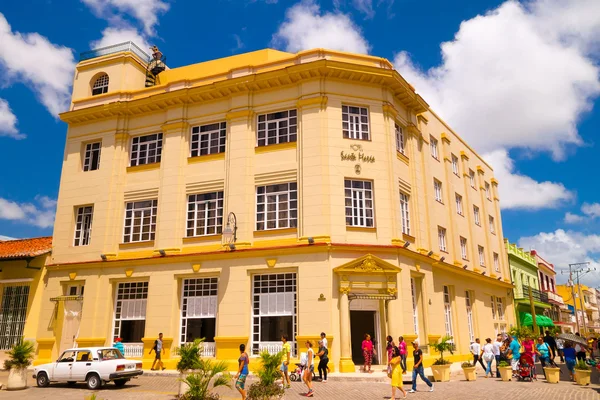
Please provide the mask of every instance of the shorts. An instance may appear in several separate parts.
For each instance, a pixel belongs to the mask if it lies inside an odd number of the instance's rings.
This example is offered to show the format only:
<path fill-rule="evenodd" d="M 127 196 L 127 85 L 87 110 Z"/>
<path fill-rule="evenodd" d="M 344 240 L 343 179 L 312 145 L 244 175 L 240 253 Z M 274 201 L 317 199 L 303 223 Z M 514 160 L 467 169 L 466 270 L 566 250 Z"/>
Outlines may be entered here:
<path fill-rule="evenodd" d="M 511 360 L 512 371 L 517 371 L 519 368 L 520 363 L 519 362 L 520 359 L 518 357 L 517 359 L 513 358 Z"/>
<path fill-rule="evenodd" d="M 574 372 L 574 368 L 576 364 L 576 360 L 574 359 L 566 359 L 566 363 L 568 370 L 572 373 Z"/>
<path fill-rule="evenodd" d="M 244 390 L 245 388 L 245 384 L 247 376 L 247 374 L 240 374 L 235 384 L 236 389 L 239 389 Z"/>
<path fill-rule="evenodd" d="M 288 368 L 289 366 L 284 363 L 282 363 L 280 369 L 282 372 L 286 373 L 288 372 Z"/>
<path fill-rule="evenodd" d="M 159 360 L 160 362 L 161 358 L 161 351 L 156 351 L 155 354 L 155 360 Z"/>

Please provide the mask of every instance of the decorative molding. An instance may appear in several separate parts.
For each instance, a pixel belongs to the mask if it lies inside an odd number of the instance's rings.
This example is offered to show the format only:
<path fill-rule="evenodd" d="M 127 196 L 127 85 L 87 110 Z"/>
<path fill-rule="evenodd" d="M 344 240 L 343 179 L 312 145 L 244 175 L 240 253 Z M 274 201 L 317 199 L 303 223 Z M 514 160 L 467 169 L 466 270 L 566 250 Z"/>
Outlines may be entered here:
<path fill-rule="evenodd" d="M 417 119 L 418 121 L 423 123 L 426 124 L 428 123 L 428 118 L 422 113 L 417 115 Z"/>
<path fill-rule="evenodd" d="M 344 264 L 333 269 L 334 272 L 338 274 L 347 274 L 352 275 L 359 274 L 373 274 L 377 275 L 395 273 L 401 272 L 401 268 L 381 259 L 371 254 L 366 255 Z"/>
<path fill-rule="evenodd" d="M 242 109 L 244 110 L 232 111 L 228 112 L 226 115 L 226 120 L 230 120 L 252 118 L 254 115 L 254 111 L 250 109 Z"/>
<path fill-rule="evenodd" d="M 162 131 L 167 134 L 171 132 L 176 133 L 188 130 L 190 126 L 189 122 L 188 122 L 184 120 L 179 120 L 181 121 L 168 122 L 162 125 L 161 126 Z"/>
<path fill-rule="evenodd" d="M 125 268 L 125 273 L 126 277 L 130 278 L 133 274 L 133 268 L 127 268 L 126 270 Z"/>
<path fill-rule="evenodd" d="M 297 107 L 300 108 L 306 108 L 318 106 L 323 109 L 327 107 L 328 97 L 323 95 L 319 96 L 311 97 L 299 99 L 297 103 Z"/>
<path fill-rule="evenodd" d="M 411 188 L 410 183 L 406 181 L 401 178 L 398 179 L 399 190 L 409 195 L 411 194 Z"/>
<path fill-rule="evenodd" d="M 340 287 L 339 290 L 340 294 L 347 295 L 350 293 L 351 289 L 349 286 L 343 286 L 345 287 Z"/>
<path fill-rule="evenodd" d="M 198 273 L 200 271 L 201 267 L 201 263 L 194 263 L 196 264 L 192 264 L 192 269 L 194 273 Z"/>
<path fill-rule="evenodd" d="M 277 258 L 268 258 L 265 260 L 268 267 L 271 268 L 275 267 L 275 266 L 277 262 Z"/>
<path fill-rule="evenodd" d="M 69 274 L 69 278 L 71 281 L 75 280 L 77 276 L 77 272 L 70 272 Z"/>
<path fill-rule="evenodd" d="M 383 113 L 385 116 L 389 116 L 390 118 L 395 119 L 398 117 L 399 113 L 397 109 L 390 103 L 385 101 L 382 107 Z"/>
<path fill-rule="evenodd" d="M 478 165 L 476 168 L 478 173 L 482 175 L 486 174 L 485 173 L 485 172 L 482 167 Z"/>
<path fill-rule="evenodd" d="M 133 173 L 142 171 L 155 170 L 160 169 L 160 162 L 154 162 L 156 163 L 152 163 L 134 166 L 128 166 L 126 170 L 127 173 Z"/>
<path fill-rule="evenodd" d="M 468 161 L 469 160 L 469 156 L 465 153 L 467 152 L 461 151 L 460 150 L 460 155 L 462 159 L 464 159 Z"/>
<path fill-rule="evenodd" d="M 451 142 L 450 138 L 448 136 L 444 131 L 442 134 L 441 132 L 441 136 L 442 142 L 447 142 L 447 144 L 450 144 Z"/>
<path fill-rule="evenodd" d="M 201 182 L 194 182 L 186 184 L 186 194 L 190 194 L 203 193 L 217 191 L 224 191 L 224 179 L 216 179 L 218 180 L 213 180 Z"/>
<path fill-rule="evenodd" d="M 404 154 L 399 151 L 396 151 L 397 158 L 401 161 L 407 165 L 409 165 L 409 158 Z"/>
<path fill-rule="evenodd" d="M 225 158 L 225 153 L 223 153 L 225 152 L 219 153 L 204 155 L 192 157 L 188 157 L 188 164 L 207 162 L 218 160 L 224 160 Z"/>
<path fill-rule="evenodd" d="M 298 173 L 296 169 L 288 170 L 264 173 L 255 175 L 255 185 L 266 185 L 279 183 L 292 182 L 296 182 Z"/>
<path fill-rule="evenodd" d="M 124 199 L 126 202 L 133 201 L 156 199 L 158 198 L 159 190 L 158 188 L 148 188 L 150 189 L 135 190 L 129 191 L 124 193 Z"/>
<path fill-rule="evenodd" d="M 285 143 L 275 144 L 264 146 L 259 146 L 255 147 L 255 153 L 258 154 L 278 151 L 290 149 L 296 149 L 297 147 L 297 142 L 287 142 Z"/>
<path fill-rule="evenodd" d="M 498 185 L 498 181 L 494 178 L 491 178 L 490 181 L 492 185 L 496 185 L 496 186 Z"/>
<path fill-rule="evenodd" d="M 124 142 L 128 140 L 130 136 L 127 132 L 121 131 L 117 131 L 114 136 L 116 142 L 120 142 L 118 141 Z"/>

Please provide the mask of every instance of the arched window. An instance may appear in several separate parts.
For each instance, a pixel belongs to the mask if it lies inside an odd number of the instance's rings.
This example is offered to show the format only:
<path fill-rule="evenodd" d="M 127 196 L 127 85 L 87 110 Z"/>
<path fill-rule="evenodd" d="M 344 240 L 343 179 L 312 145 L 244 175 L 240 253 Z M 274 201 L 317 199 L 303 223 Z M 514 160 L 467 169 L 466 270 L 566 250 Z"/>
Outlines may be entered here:
<path fill-rule="evenodd" d="M 109 78 L 107 74 L 101 74 L 95 81 L 92 87 L 92 96 L 107 93 L 108 90 Z"/>

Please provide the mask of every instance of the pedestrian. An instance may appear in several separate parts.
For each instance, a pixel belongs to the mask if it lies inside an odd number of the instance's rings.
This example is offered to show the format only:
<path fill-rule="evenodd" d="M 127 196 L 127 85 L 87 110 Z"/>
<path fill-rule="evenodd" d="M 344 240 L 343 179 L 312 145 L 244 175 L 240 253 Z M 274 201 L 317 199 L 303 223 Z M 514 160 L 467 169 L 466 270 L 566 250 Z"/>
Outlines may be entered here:
<path fill-rule="evenodd" d="M 492 342 L 491 338 L 486 338 L 486 343 L 483 347 L 482 354 L 482 358 L 486 365 L 485 373 L 485 377 L 488 378 L 488 375 L 493 378 L 493 374 L 491 368 L 492 363 L 495 359 L 494 352 L 494 346 Z"/>
<path fill-rule="evenodd" d="M 517 336 L 513 336 L 509 346 L 508 355 L 511 359 L 511 365 L 513 374 L 513 378 L 518 376 L 517 372 L 519 368 L 520 353 L 521 347 L 516 337 Z"/>
<path fill-rule="evenodd" d="M 362 348 L 364 360 L 363 371 L 364 372 L 372 373 L 371 368 L 372 361 L 373 355 L 373 344 L 371 340 L 371 336 L 369 334 L 365 334 L 364 337 L 361 348 Z M 368 371 L 366 370 L 368 366 Z"/>
<path fill-rule="evenodd" d="M 392 366 L 391 379 L 392 391 L 392 395 L 391 400 L 395 399 L 396 388 L 399 388 L 402 392 L 404 396 L 403 398 L 407 398 L 407 393 L 403 387 L 403 381 L 401 368 L 401 361 L 400 352 L 398 347 L 394 346 L 392 350 L 392 357 L 390 360 L 390 365 Z"/>
<path fill-rule="evenodd" d="M 545 330 L 545 335 L 543 339 L 546 344 L 547 344 L 551 351 L 551 353 L 550 357 L 553 361 L 557 354 L 557 344 L 555 339 L 551 335 L 549 330 Z"/>
<path fill-rule="evenodd" d="M 165 370 L 165 368 L 162 362 L 161 357 L 161 353 L 164 354 L 165 350 L 163 346 L 163 333 L 159 333 L 158 339 L 155 340 L 153 348 L 150 350 L 149 354 L 151 354 L 153 350 L 155 353 L 155 358 L 151 367 L 151 370 L 161 370 Z M 155 365 L 156 366 L 158 367 L 155 369 Z"/>
<path fill-rule="evenodd" d="M 291 386 L 289 375 L 289 367 L 291 352 L 291 346 L 288 341 L 288 337 L 285 333 L 281 336 L 282 346 L 282 350 L 284 353 L 284 359 L 281 366 L 280 370 L 283 378 L 282 381 L 283 384 L 286 389 L 289 389 Z"/>
<path fill-rule="evenodd" d="M 121 339 L 122 338 L 116 337 L 113 346 L 114 348 L 118 349 L 122 356 L 123 355 L 124 357 L 125 353 L 124 346 Z"/>
<path fill-rule="evenodd" d="M 523 341 L 522 340 L 523 353 L 529 354 L 532 358 L 534 360 L 535 360 L 534 353 L 534 343 L 530 336 L 526 335 Z"/>
<path fill-rule="evenodd" d="M 394 347 L 396 347 L 393 341 L 393 337 L 388 335 L 386 339 L 387 343 L 386 345 L 387 357 L 387 363 L 389 367 L 390 363 L 390 362 L 393 356 L 393 351 Z"/>
<path fill-rule="evenodd" d="M 500 379 L 500 375 L 498 365 L 500 361 L 501 355 L 501 348 L 503 344 L 502 338 L 502 334 L 498 334 L 496 340 L 493 344 L 493 352 L 495 361 L 496 371 L 496 377 Z"/>
<path fill-rule="evenodd" d="M 576 343 L 575 346 L 575 348 L 577 360 L 581 361 L 585 361 L 586 359 L 586 355 L 585 346 L 582 345 L 578 343 Z M 580 337 L 580 333 L 576 331 L 575 335 Z"/>
<path fill-rule="evenodd" d="M 328 365 L 329 360 L 328 357 L 328 349 L 324 345 L 322 339 L 319 343 L 319 347 L 317 356 L 319 357 L 318 371 L 319 373 L 319 380 L 324 383 L 328 382 L 327 381 Z"/>
<path fill-rule="evenodd" d="M 407 368 L 406 362 L 407 356 L 407 345 L 402 335 L 399 338 L 399 342 L 398 347 L 400 352 L 401 362 L 402 374 L 406 374 Z"/>
<path fill-rule="evenodd" d="M 574 368 L 576 364 L 576 350 L 571 346 L 573 345 L 569 342 L 565 342 L 563 351 L 564 359 L 570 374 L 570 377 L 571 381 L 574 381 Z"/>
<path fill-rule="evenodd" d="M 245 384 L 248 373 L 249 356 L 245 351 L 245 344 L 240 344 L 239 349 L 241 354 L 238 360 L 238 371 L 235 377 L 235 386 L 241 395 L 243 400 L 245 400 L 247 396 L 245 388 Z"/>
<path fill-rule="evenodd" d="M 540 336 L 539 338 L 538 336 L 535 352 L 538 356 L 541 364 L 545 380 L 546 376 L 544 368 L 548 365 L 548 366 L 552 366 L 553 362 L 550 357 L 551 353 L 551 349 L 549 345 L 544 341 L 544 337 Z"/>
<path fill-rule="evenodd" d="M 430 382 L 424 374 L 424 368 L 422 364 L 423 358 L 423 354 L 421 349 L 419 349 L 419 345 L 417 341 L 412 342 L 413 350 L 414 364 L 412 374 L 412 387 L 409 393 L 416 393 L 416 380 L 418 375 L 430 388 L 429 392 L 433 392 L 434 388 L 433 383 Z"/>
<path fill-rule="evenodd" d="M 484 371 L 486 371 L 486 367 L 483 363 L 482 359 L 481 358 L 482 351 L 480 341 L 479 337 L 478 339 L 477 337 L 470 347 L 470 350 L 473 356 L 473 364 L 476 368 L 478 361 L 482 367 Z"/>
<path fill-rule="evenodd" d="M 597 356 L 598 358 L 598 341 L 596 337 L 592 338 L 592 342 L 590 345 L 590 357 L 593 361 Z"/>
<path fill-rule="evenodd" d="M 555 336 L 555 338 L 557 349 L 558 354 L 560 358 L 560 361 L 564 363 L 564 357 L 563 353 L 564 347 L 564 340 L 558 337 L 558 333 L 556 333 Z"/>
<path fill-rule="evenodd" d="M 314 392 L 312 388 L 312 375 L 314 372 L 314 367 L 313 363 L 314 359 L 314 351 L 312 348 L 312 342 L 306 340 L 307 352 L 307 362 L 306 367 L 303 372 L 303 380 L 308 388 L 308 392 L 304 395 L 307 397 L 314 397 Z"/>
<path fill-rule="evenodd" d="M 328 341 L 326 337 L 326 333 L 325 332 L 321 332 L 320 337 L 324 347 L 328 349 Z M 327 371 L 329 374 L 330 370 L 329 367 L 327 365 Z"/>

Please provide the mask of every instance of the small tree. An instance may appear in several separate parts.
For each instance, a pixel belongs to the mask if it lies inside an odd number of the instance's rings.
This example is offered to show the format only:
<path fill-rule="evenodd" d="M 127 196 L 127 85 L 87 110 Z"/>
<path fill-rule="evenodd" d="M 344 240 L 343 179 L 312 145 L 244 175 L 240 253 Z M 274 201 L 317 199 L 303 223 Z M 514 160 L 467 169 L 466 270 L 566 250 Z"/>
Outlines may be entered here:
<path fill-rule="evenodd" d="M 436 343 L 431 343 L 428 345 L 436 351 L 440 353 L 440 358 L 435 361 L 433 365 L 443 365 L 450 364 L 450 361 L 443 358 L 443 354 L 447 351 L 453 354 L 453 349 L 454 345 L 452 342 L 453 337 L 446 334 L 440 341 Z"/>
<path fill-rule="evenodd" d="M 224 361 L 218 362 L 214 362 L 210 360 L 206 360 L 200 359 L 194 371 L 181 380 L 189 386 L 189 391 L 180 397 L 183 400 L 217 400 L 220 398 L 218 394 L 211 392 L 211 390 L 220 386 L 225 386 L 230 387 L 231 376 L 227 372 L 227 365 Z M 212 380 L 212 388 L 210 385 Z"/>
<path fill-rule="evenodd" d="M 511 336 L 517 337 L 517 339 L 522 340 L 526 337 L 533 337 L 533 332 L 529 327 L 525 326 L 514 326 L 512 327 L 511 327 L 508 333 L 510 337 Z"/>
<path fill-rule="evenodd" d="M 249 388 L 248 395 L 248 400 L 266 400 L 283 397 L 284 389 L 275 383 L 281 376 L 279 369 L 285 355 L 284 351 L 271 355 L 266 350 L 260 353 L 260 358 L 262 365 L 261 369 L 257 373 L 260 381 L 252 384 Z"/>
<path fill-rule="evenodd" d="M 4 362 L 4 369 L 10 370 L 11 369 L 24 369 L 30 366 L 32 362 L 35 352 L 35 347 L 33 343 L 29 341 L 25 341 L 21 340 L 16 344 L 6 353 L 8 357 Z"/>
<path fill-rule="evenodd" d="M 180 358 L 177 364 L 176 369 L 180 372 L 180 381 L 185 381 L 185 376 L 188 371 L 196 369 L 199 367 L 201 358 L 200 359 L 200 354 L 203 346 L 204 338 L 195 340 L 191 343 L 184 343 L 181 347 L 177 348 Z M 181 386 L 180 384 L 178 396 L 179 398 L 181 395 Z"/>

